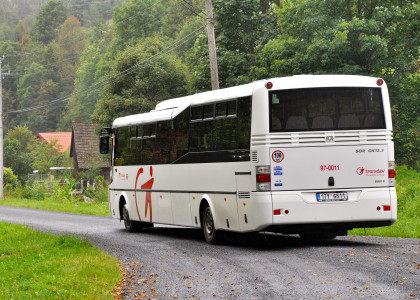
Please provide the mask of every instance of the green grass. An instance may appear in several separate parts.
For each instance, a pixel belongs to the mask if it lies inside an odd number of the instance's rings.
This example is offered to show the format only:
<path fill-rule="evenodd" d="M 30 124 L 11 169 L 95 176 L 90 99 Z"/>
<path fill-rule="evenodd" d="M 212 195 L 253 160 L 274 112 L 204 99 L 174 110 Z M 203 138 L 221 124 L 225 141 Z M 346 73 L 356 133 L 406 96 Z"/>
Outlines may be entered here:
<path fill-rule="evenodd" d="M 0 201 L 0 205 L 4 205 L 9 206 L 30 208 L 46 210 L 76 213 L 90 215 L 110 216 L 108 202 L 98 203 L 88 203 L 77 201 L 63 201 L 49 198 L 42 200 L 10 198 L 5 199 Z"/>
<path fill-rule="evenodd" d="M 349 232 L 349 234 L 358 235 L 364 235 L 411 238 L 420 238 L 420 174 L 413 169 L 409 169 L 405 166 L 399 166 L 396 170 L 397 174 L 396 181 L 397 181 L 396 188 L 397 192 L 398 210 L 397 221 L 393 225 L 385 227 L 361 229 L 355 229 Z"/>
<path fill-rule="evenodd" d="M 0 223 L 0 299 L 29 299 L 33 298 L 50 299 L 113 299 L 111 293 L 121 278 L 118 261 L 109 255 L 100 251 L 81 239 L 59 236 L 54 236 L 32 230 L 24 226 Z"/>

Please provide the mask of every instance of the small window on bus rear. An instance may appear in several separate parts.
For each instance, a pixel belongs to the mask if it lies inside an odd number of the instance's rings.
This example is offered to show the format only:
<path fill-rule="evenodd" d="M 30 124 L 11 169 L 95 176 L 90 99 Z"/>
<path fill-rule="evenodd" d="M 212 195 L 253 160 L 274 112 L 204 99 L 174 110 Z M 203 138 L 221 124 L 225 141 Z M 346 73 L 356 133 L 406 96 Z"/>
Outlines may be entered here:
<path fill-rule="evenodd" d="M 364 129 L 385 129 L 385 122 L 381 92 L 381 88 L 355 87 L 338 87 L 330 88 L 309 88 L 271 91 L 269 95 L 270 99 L 270 132 L 308 131 L 354 130 Z"/>

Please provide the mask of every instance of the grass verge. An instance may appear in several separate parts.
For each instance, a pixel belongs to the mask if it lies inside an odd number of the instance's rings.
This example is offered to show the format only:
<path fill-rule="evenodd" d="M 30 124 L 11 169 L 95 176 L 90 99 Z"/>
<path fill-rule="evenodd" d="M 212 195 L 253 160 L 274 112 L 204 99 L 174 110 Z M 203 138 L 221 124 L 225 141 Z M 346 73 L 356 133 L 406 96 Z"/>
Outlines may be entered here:
<path fill-rule="evenodd" d="M 355 229 L 348 233 L 352 235 L 365 235 L 380 236 L 393 237 L 416 238 L 420 238 L 420 174 L 415 170 L 407 168 L 407 166 L 399 166 L 396 171 L 397 171 L 396 185 L 398 206 L 398 214 L 396 223 L 390 226 L 377 228 Z"/>
<path fill-rule="evenodd" d="M 100 251 L 83 240 L 71 237 L 54 236 L 32 230 L 24 226 L 0 223 L 0 299 L 29 299 L 33 298 L 50 299 L 56 298 L 61 299 L 113 299 L 111 292 L 120 280 L 121 276 L 118 261 L 109 255 Z"/>
<path fill-rule="evenodd" d="M 88 203 L 77 201 L 60 201 L 49 198 L 42 200 L 24 199 L 12 198 L 8 198 L 0 201 L 0 205 L 4 205 L 16 207 L 21 207 L 54 211 L 66 212 L 84 214 L 88 215 L 92 215 L 109 216 L 109 206 L 107 202 L 101 203 Z"/>

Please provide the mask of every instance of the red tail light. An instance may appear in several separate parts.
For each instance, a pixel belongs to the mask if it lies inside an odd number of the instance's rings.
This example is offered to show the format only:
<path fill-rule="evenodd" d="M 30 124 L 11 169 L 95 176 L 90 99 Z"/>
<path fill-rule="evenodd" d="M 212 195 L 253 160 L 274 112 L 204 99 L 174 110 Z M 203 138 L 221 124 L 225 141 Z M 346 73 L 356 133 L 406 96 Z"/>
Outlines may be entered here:
<path fill-rule="evenodd" d="M 390 211 L 391 210 L 391 206 L 389 205 L 383 205 L 383 210 L 386 211 Z"/>
<path fill-rule="evenodd" d="M 270 173 L 271 171 L 270 166 L 256 166 L 256 186 L 258 191 L 267 191 L 271 190 L 271 178 Z"/>
<path fill-rule="evenodd" d="M 256 177 L 256 181 L 259 182 L 271 182 L 271 178 L 270 174 L 257 174 Z"/>
<path fill-rule="evenodd" d="M 388 178 L 395 178 L 396 174 L 396 171 L 394 170 L 388 170 Z"/>
<path fill-rule="evenodd" d="M 395 178 L 396 174 L 395 167 L 395 162 L 393 161 L 389 161 L 388 164 L 388 170 L 389 186 L 395 186 L 396 181 Z"/>

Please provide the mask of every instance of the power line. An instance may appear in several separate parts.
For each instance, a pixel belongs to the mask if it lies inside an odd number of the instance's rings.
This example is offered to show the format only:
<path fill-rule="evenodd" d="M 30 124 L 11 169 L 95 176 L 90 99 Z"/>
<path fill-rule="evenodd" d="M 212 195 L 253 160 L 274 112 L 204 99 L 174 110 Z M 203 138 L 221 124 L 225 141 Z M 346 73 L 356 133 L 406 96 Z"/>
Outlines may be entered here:
<path fill-rule="evenodd" d="M 196 10 L 196 8 L 191 4 L 185 0 L 181 0 L 181 4 L 187 9 L 189 10 L 197 16 L 204 18 L 206 17 L 201 16 L 199 15 L 203 13 L 203 11 L 201 11 Z"/>
<path fill-rule="evenodd" d="M 163 50 L 150 57 L 135 65 L 111 77 L 111 79 L 104 79 L 88 87 L 76 92 L 71 93 L 70 95 L 53 100 L 45 104 L 17 110 L 2 113 L 5 114 L 18 113 L 27 112 L 43 108 L 63 102 L 67 101 L 72 97 L 101 87 L 108 82 L 112 82 L 133 72 L 139 67 L 146 66 L 150 64 L 159 58 L 174 50 L 200 34 L 206 30 L 204 25 L 188 35 L 176 42 L 172 44 Z"/>

